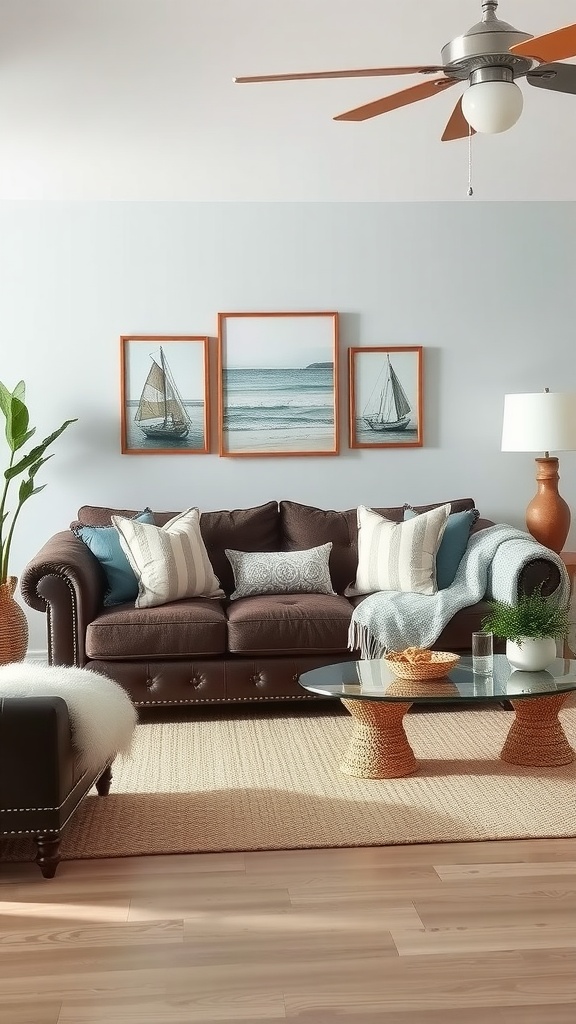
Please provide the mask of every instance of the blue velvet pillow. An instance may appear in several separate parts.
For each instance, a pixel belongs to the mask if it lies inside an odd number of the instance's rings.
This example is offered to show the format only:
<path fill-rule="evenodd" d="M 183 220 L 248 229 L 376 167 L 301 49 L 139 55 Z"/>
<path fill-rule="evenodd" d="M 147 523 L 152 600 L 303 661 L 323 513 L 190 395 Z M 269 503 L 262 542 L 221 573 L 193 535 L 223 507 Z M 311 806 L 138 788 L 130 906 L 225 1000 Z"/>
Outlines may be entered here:
<path fill-rule="evenodd" d="M 74 527 L 73 531 L 87 546 L 99 561 L 105 573 L 107 584 L 103 604 L 108 607 L 135 600 L 138 594 L 138 581 L 121 547 L 118 532 L 114 526 L 98 527 L 81 525 Z M 148 508 L 134 517 L 137 521 L 154 525 L 154 514 Z"/>
<path fill-rule="evenodd" d="M 480 512 L 476 509 L 456 512 L 449 515 L 441 543 L 436 556 L 436 574 L 438 590 L 447 589 L 452 583 L 459 565 L 467 546 L 471 530 L 479 517 Z M 404 510 L 404 520 L 408 520 L 419 514 L 412 507 L 408 506 Z"/>

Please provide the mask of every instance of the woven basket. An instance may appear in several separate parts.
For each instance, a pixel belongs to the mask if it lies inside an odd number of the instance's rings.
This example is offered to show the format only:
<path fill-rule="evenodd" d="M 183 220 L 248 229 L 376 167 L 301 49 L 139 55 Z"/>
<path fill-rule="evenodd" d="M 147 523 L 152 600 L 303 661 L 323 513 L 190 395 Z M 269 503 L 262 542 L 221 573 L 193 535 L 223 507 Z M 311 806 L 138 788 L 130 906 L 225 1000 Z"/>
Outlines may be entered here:
<path fill-rule="evenodd" d="M 439 679 L 448 674 L 459 662 L 460 656 L 449 652 L 431 651 L 431 662 L 403 662 L 385 658 L 383 659 L 397 678 L 422 681 Z"/>
<path fill-rule="evenodd" d="M 26 615 L 23 610 L 13 597 L 17 582 L 17 577 L 9 577 L 6 583 L 0 585 L 0 665 L 23 660 L 27 652 L 28 640 L 28 627 Z"/>

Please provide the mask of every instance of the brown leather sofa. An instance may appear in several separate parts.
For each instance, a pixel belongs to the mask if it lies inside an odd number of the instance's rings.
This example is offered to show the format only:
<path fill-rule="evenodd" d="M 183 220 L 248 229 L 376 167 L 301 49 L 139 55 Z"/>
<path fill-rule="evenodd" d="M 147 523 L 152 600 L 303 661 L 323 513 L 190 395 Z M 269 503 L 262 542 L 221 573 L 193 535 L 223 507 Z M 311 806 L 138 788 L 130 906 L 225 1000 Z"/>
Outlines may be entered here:
<path fill-rule="evenodd" d="M 122 684 L 138 707 L 316 699 L 298 686 L 299 675 L 308 669 L 357 657 L 346 646 L 352 607 L 362 598 L 348 599 L 342 593 L 355 578 L 357 563 L 356 508 L 341 512 L 316 508 L 290 501 L 272 501 L 255 508 L 201 513 L 201 531 L 215 572 L 228 596 L 235 585 L 225 548 L 249 551 L 272 551 L 305 549 L 332 541 L 330 568 L 335 596 L 315 594 L 283 594 L 223 600 L 195 598 L 148 609 L 136 609 L 131 603 L 109 608 L 103 607 L 104 574 L 95 556 L 70 529 L 53 536 L 27 566 L 21 578 L 21 591 L 29 606 L 47 613 L 49 659 L 51 664 L 85 666 L 108 675 Z M 437 649 L 469 652 L 471 633 L 479 627 L 487 605 L 481 603 L 457 612 L 437 641 Z M 559 584 L 558 568 L 543 558 L 527 565 L 518 584 L 520 592 L 530 592 L 540 583 L 544 593 L 552 593 Z M 110 525 L 110 514 L 134 515 L 135 511 L 86 506 L 79 510 L 77 522 L 93 526 Z M 401 522 L 405 506 L 376 509 L 387 517 Z M 475 508 L 472 498 L 451 501 L 452 512 Z M 156 525 L 164 525 L 176 513 L 154 513 Z M 473 530 L 493 525 L 489 520 L 479 519 Z M 416 507 L 422 512 L 441 503 Z"/>
<path fill-rule="evenodd" d="M 110 764 L 102 764 L 97 772 L 86 772 L 78 768 L 76 755 L 72 743 L 72 733 L 67 704 L 61 696 L 7 697 L 0 699 L 0 853 L 2 836 L 28 835 L 34 839 L 37 849 L 36 862 L 45 878 L 53 878 L 60 859 L 59 848 L 62 830 L 84 797 L 95 784 L 100 796 L 108 795 L 112 776 Z"/>

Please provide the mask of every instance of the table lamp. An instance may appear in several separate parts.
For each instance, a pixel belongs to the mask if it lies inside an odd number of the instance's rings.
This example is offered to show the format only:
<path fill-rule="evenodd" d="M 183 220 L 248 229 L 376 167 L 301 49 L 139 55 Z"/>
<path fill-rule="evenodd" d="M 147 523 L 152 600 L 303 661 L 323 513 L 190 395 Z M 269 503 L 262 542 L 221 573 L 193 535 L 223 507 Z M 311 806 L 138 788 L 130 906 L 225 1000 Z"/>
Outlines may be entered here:
<path fill-rule="evenodd" d="M 558 492 L 558 458 L 550 456 L 550 451 L 576 450 L 576 394 L 551 393 L 547 389 L 539 393 L 505 395 L 501 451 L 533 452 L 542 450 L 545 456 L 536 458 L 536 470 L 537 492 L 526 509 L 526 526 L 531 535 L 543 545 L 557 553 L 562 550 L 569 531 L 571 518 L 570 508 Z"/>

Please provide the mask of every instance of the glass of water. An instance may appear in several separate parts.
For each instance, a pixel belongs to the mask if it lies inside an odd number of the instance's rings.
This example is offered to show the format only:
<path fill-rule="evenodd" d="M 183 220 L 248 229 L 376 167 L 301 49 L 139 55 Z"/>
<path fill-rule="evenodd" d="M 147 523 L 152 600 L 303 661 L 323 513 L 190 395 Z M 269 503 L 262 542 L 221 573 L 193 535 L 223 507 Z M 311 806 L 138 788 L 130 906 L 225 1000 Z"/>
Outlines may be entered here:
<path fill-rule="evenodd" d="M 473 672 L 478 675 L 489 676 L 493 674 L 493 633 L 481 631 L 472 633 L 472 654 Z"/>

